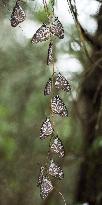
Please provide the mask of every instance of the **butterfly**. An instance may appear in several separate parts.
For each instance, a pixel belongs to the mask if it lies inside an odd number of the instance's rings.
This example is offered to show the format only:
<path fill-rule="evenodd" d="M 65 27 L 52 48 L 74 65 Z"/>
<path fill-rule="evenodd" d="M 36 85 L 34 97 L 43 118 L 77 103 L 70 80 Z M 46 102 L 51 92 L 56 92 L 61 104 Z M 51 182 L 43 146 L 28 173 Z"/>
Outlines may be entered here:
<path fill-rule="evenodd" d="M 40 168 L 40 172 L 38 178 L 37 186 L 41 185 L 44 174 L 44 169 L 45 169 L 42 165 Z"/>
<path fill-rule="evenodd" d="M 58 39 L 63 39 L 64 37 L 64 29 L 62 24 L 59 20 L 58 17 L 53 17 L 52 19 L 52 23 L 50 29 L 50 30 L 52 34 L 57 36 L 58 37 L 60 38 Z"/>
<path fill-rule="evenodd" d="M 66 78 L 59 72 L 57 76 L 56 77 L 55 86 L 57 90 L 63 90 L 67 92 L 69 92 L 71 89 L 70 85 Z"/>
<path fill-rule="evenodd" d="M 58 136 L 54 139 L 54 140 L 50 147 L 51 152 L 58 154 L 59 157 L 64 157 L 65 153 L 63 144 L 61 140 L 60 140 Z"/>
<path fill-rule="evenodd" d="M 43 24 L 36 32 L 33 36 L 31 41 L 33 44 L 36 43 L 48 40 L 50 37 L 50 29 L 48 25 L 43 23 Z"/>
<path fill-rule="evenodd" d="M 49 174 L 60 179 L 63 179 L 64 178 L 64 174 L 63 171 L 60 166 L 54 163 L 53 158 L 50 162 L 49 168 L 48 171 Z"/>
<path fill-rule="evenodd" d="M 54 188 L 52 184 L 50 179 L 45 176 L 43 176 L 42 182 L 40 186 L 40 195 L 42 199 L 46 199 L 49 194 Z"/>
<path fill-rule="evenodd" d="M 59 96 L 59 95 L 55 96 L 51 99 L 51 108 L 53 113 L 58 114 L 63 117 L 63 116 L 68 117 L 68 111 L 64 103 L 60 97 Z"/>
<path fill-rule="evenodd" d="M 71 89 L 70 85 L 66 78 L 59 72 L 55 77 L 54 80 L 53 85 L 55 86 L 56 90 L 63 90 L 67 92 L 69 92 Z M 46 84 L 44 90 L 44 95 L 50 95 L 52 91 L 52 77 L 50 78 L 49 79 Z"/>
<path fill-rule="evenodd" d="M 51 38 L 49 37 L 56 36 L 60 38 L 60 39 L 64 38 L 64 30 L 62 25 L 58 18 L 59 17 L 53 17 L 55 18 L 50 18 L 51 22 L 52 23 L 48 24 L 43 23 L 42 25 L 36 32 L 33 36 L 31 41 L 33 44 L 36 43 L 48 40 L 49 39 Z"/>
<path fill-rule="evenodd" d="M 51 122 L 49 118 L 46 118 L 46 119 L 43 123 L 40 130 L 40 139 L 45 139 L 45 138 L 53 133 L 53 130 Z"/>
<path fill-rule="evenodd" d="M 48 50 L 47 61 L 47 65 L 51 64 L 52 62 L 53 64 L 53 44 L 50 42 Z"/>
<path fill-rule="evenodd" d="M 52 79 L 50 77 L 46 84 L 44 90 L 44 95 L 47 96 L 45 95 L 50 95 L 52 90 Z"/>
<path fill-rule="evenodd" d="M 19 0 L 17 0 L 16 3 L 16 4 L 13 9 L 13 11 L 11 15 L 11 26 L 14 27 L 15 27 L 20 23 L 24 21 L 26 16 L 25 13 L 19 4 Z"/>

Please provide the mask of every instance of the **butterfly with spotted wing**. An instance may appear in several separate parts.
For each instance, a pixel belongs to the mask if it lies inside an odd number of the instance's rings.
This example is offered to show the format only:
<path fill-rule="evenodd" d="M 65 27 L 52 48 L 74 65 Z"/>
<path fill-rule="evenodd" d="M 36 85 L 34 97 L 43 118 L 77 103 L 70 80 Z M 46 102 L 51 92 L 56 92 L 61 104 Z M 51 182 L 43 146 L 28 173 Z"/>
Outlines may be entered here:
<path fill-rule="evenodd" d="M 65 153 L 63 144 L 59 137 L 57 135 L 56 137 L 53 141 L 50 147 L 51 152 L 54 153 L 58 154 L 59 157 L 64 157 Z"/>
<path fill-rule="evenodd" d="M 50 17 L 52 18 L 49 17 L 50 24 L 47 24 L 43 23 L 41 27 L 37 30 L 33 36 L 31 41 L 33 44 L 36 43 L 48 40 L 49 39 L 51 38 L 49 37 L 55 36 L 60 37 L 58 38 L 63 39 L 64 37 L 64 30 L 62 25 L 58 18 L 59 17 L 52 17 L 54 18 Z"/>
<path fill-rule="evenodd" d="M 46 118 L 46 119 L 43 123 L 40 130 L 40 139 L 44 139 L 53 133 L 53 128 L 51 122 L 49 118 Z"/>
<path fill-rule="evenodd" d="M 20 23 L 24 21 L 26 16 L 25 13 L 22 8 L 19 4 L 19 0 L 17 0 L 15 6 L 14 5 L 13 11 L 11 15 L 11 26 L 14 27 L 15 27 Z"/>
<path fill-rule="evenodd" d="M 52 17 L 52 21 L 51 19 L 52 23 L 50 27 L 51 34 L 56 36 L 60 39 L 63 39 L 64 37 L 64 29 L 62 24 L 59 20 L 58 17 L 54 17 L 56 16 Z"/>
<path fill-rule="evenodd" d="M 71 90 L 71 87 L 67 79 L 59 72 L 55 77 L 54 81 L 54 85 L 57 91 L 58 89 L 58 91 L 61 90 L 68 92 Z M 49 79 L 46 84 L 44 90 L 44 95 L 47 96 L 45 95 L 50 95 L 52 91 L 52 77 L 50 78 Z"/>
<path fill-rule="evenodd" d="M 40 195 L 42 199 L 46 199 L 47 198 L 49 194 L 54 188 L 52 184 L 50 179 L 48 177 L 44 176 L 43 177 L 42 182 L 40 186 Z"/>
<path fill-rule="evenodd" d="M 55 163 L 53 159 L 51 160 L 50 161 L 50 165 L 49 166 L 48 173 L 52 176 L 56 177 L 60 179 L 63 179 L 64 178 L 64 174 L 63 171 L 60 166 Z"/>
<path fill-rule="evenodd" d="M 59 95 L 55 96 L 51 99 L 51 108 L 53 113 L 56 114 L 57 114 L 63 117 L 68 117 L 68 111 L 63 101 L 59 96 Z"/>
<path fill-rule="evenodd" d="M 55 86 L 57 90 L 63 90 L 67 92 L 69 92 L 71 89 L 70 85 L 67 79 L 59 72 L 57 76 L 56 77 Z"/>

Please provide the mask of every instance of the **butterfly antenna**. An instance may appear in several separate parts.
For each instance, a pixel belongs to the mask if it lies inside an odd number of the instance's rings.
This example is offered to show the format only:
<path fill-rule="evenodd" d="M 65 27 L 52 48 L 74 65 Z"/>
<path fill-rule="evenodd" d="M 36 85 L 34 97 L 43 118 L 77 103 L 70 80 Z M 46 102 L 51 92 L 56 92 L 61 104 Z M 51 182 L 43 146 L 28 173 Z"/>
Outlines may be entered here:
<path fill-rule="evenodd" d="M 64 205 L 67 205 L 67 203 L 63 194 L 59 191 L 58 192 L 58 193 L 61 197 L 64 203 Z"/>
<path fill-rule="evenodd" d="M 24 31 L 20 25 L 19 26 L 19 27 L 22 31 L 24 34 Z"/>

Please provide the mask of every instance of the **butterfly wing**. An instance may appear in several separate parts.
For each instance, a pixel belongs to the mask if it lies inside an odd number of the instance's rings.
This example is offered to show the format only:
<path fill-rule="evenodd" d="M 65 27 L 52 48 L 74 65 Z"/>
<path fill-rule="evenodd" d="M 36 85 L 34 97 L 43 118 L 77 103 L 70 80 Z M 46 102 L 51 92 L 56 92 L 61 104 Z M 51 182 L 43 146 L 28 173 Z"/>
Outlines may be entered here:
<path fill-rule="evenodd" d="M 43 177 L 43 178 L 40 188 L 40 194 L 42 199 L 46 199 L 49 194 L 54 188 L 51 182 L 47 177 Z"/>
<path fill-rule="evenodd" d="M 36 31 L 37 32 L 33 35 L 31 43 L 32 41 L 33 44 L 36 43 L 48 40 L 50 37 L 50 29 L 48 25 L 44 24 Z"/>
<path fill-rule="evenodd" d="M 51 64 L 52 62 L 53 64 L 53 43 L 50 42 L 48 50 L 47 61 L 47 65 Z"/>
<path fill-rule="evenodd" d="M 67 92 L 69 92 L 71 89 L 70 85 L 66 78 L 60 73 L 59 72 L 56 78 L 55 85 L 55 86 L 57 90 L 63 90 Z"/>
<path fill-rule="evenodd" d="M 40 130 L 40 139 L 45 139 L 45 138 L 53 133 L 53 130 L 51 122 L 49 118 L 46 118 L 46 119 L 43 123 Z"/>
<path fill-rule="evenodd" d="M 65 153 L 63 144 L 61 140 L 60 140 L 58 136 L 54 139 L 54 140 L 52 144 L 51 145 L 50 150 L 51 148 L 51 152 L 58 154 L 59 157 L 64 157 Z"/>
<path fill-rule="evenodd" d="M 53 97 L 51 101 L 51 108 L 53 113 L 58 114 L 63 117 L 63 116 L 68 117 L 68 111 L 64 103 L 61 98 L 57 95 L 58 96 Z"/>
<path fill-rule="evenodd" d="M 26 16 L 25 13 L 22 8 L 17 1 L 16 4 L 13 9 L 13 11 L 11 15 L 11 26 L 14 27 L 15 27 L 20 23 L 24 21 Z"/>
<path fill-rule="evenodd" d="M 50 32 L 51 30 L 52 35 L 55 35 L 61 39 L 65 38 L 64 37 L 64 29 L 62 24 L 59 20 L 58 17 L 54 17 L 52 20 L 52 23 L 50 27 Z"/>
<path fill-rule="evenodd" d="M 46 84 L 44 90 L 44 95 L 47 96 L 45 95 L 50 95 L 52 90 L 52 79 L 50 77 Z"/>
<path fill-rule="evenodd" d="M 40 186 L 42 182 L 44 174 L 44 168 L 45 167 L 41 166 L 39 176 L 38 177 L 37 186 Z"/>
<path fill-rule="evenodd" d="M 64 178 L 64 174 L 63 171 L 60 166 L 54 163 L 53 158 L 50 162 L 49 171 L 48 169 L 49 174 L 60 179 L 63 179 Z"/>

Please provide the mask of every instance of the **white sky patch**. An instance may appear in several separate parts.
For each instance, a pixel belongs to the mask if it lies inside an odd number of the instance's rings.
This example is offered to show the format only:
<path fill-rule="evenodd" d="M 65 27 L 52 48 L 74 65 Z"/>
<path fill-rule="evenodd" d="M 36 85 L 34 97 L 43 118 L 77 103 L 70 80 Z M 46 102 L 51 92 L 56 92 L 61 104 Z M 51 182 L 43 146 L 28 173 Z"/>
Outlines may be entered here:
<path fill-rule="evenodd" d="M 29 39 L 31 39 L 34 34 L 39 27 L 41 25 L 39 23 L 34 21 L 28 20 L 26 21 L 24 21 L 22 25 L 23 32 L 25 37 Z"/>
<path fill-rule="evenodd" d="M 64 55 L 58 55 L 57 62 L 56 64 L 57 70 L 61 72 L 62 69 L 65 73 L 70 72 L 68 73 L 74 72 L 78 72 L 76 71 L 82 72 L 82 67 L 80 63 L 76 58 L 72 57 L 71 56 L 67 54 L 62 54 Z"/>

